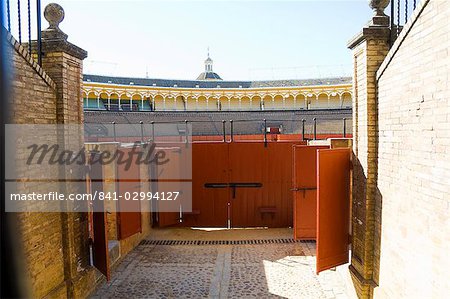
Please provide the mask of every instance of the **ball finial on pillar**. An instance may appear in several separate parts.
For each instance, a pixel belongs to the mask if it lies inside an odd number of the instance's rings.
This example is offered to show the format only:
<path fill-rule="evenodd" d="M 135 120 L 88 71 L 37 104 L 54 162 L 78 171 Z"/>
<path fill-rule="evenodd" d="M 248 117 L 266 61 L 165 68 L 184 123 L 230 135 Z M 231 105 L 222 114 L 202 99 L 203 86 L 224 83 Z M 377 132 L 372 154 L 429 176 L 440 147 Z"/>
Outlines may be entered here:
<path fill-rule="evenodd" d="M 65 14 L 64 9 L 58 4 L 54 3 L 50 3 L 45 7 L 44 14 L 45 19 L 48 21 L 49 25 L 49 29 L 53 29 L 60 30 L 59 28 L 59 24 L 64 20 Z"/>

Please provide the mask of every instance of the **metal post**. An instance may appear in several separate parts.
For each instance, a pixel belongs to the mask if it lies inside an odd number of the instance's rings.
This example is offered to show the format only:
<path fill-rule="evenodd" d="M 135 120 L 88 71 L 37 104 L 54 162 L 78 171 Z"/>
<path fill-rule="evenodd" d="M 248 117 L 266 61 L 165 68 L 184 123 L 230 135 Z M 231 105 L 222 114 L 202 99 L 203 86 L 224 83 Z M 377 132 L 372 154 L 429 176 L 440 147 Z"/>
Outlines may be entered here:
<path fill-rule="evenodd" d="M 223 142 L 226 142 L 226 121 L 224 120 L 222 120 L 223 136 Z"/>
<path fill-rule="evenodd" d="M 7 0 L 7 19 L 8 27 L 8 31 L 11 32 L 11 24 L 10 17 L 11 19 L 10 14 L 10 0 Z"/>
<path fill-rule="evenodd" d="M 408 20 L 408 0 L 405 0 L 405 25 Z"/>
<path fill-rule="evenodd" d="M 391 0 L 390 7 L 390 30 L 391 28 L 390 37 L 391 37 L 390 44 L 392 46 L 394 42 L 395 38 L 394 37 L 394 25 L 395 27 L 394 16 L 395 12 L 394 8 L 395 4 L 395 0 Z"/>
<path fill-rule="evenodd" d="M 36 1 L 37 9 L 37 47 L 38 63 L 41 67 L 42 65 L 42 43 L 41 24 L 41 1 L 39 0 Z"/>
<path fill-rule="evenodd" d="M 18 11 L 18 29 L 19 39 L 19 43 L 22 44 L 22 38 L 21 21 L 21 9 L 20 0 L 17 1 Z"/>
<path fill-rule="evenodd" d="M 32 53 L 31 38 L 31 19 L 30 4 L 30 0 L 27 0 L 27 4 L 28 22 L 28 45 L 29 51 L 30 57 Z"/>
<path fill-rule="evenodd" d="M 185 120 L 185 143 L 187 147 L 188 144 L 189 131 L 188 126 L 188 120 Z"/>
<path fill-rule="evenodd" d="M 317 125 L 316 118 L 313 118 L 313 123 L 314 121 L 313 126 L 314 140 L 317 140 Z"/>
<path fill-rule="evenodd" d="M 154 144 L 155 140 L 155 130 L 154 125 L 155 125 L 154 121 L 151 121 L 152 131 L 152 141 Z"/>
<path fill-rule="evenodd" d="M 233 120 L 230 120 L 230 142 L 233 142 Z"/>
<path fill-rule="evenodd" d="M 264 146 L 267 147 L 267 122 L 265 118 L 264 121 Z"/>
<path fill-rule="evenodd" d="M 397 36 L 399 35 L 400 31 L 400 0 L 397 0 L 397 29 L 396 27 Z"/>
<path fill-rule="evenodd" d="M 113 126 L 113 130 L 114 138 L 114 142 L 116 142 L 116 130 L 115 123 L 116 125 L 115 121 L 112 122 Z"/>
<path fill-rule="evenodd" d="M 141 142 L 143 145 L 144 141 L 144 132 L 143 125 L 143 121 L 138 122 L 140 123 L 141 131 Z"/>
<path fill-rule="evenodd" d="M 343 118 L 343 137 L 346 138 L 346 118 Z"/>
<path fill-rule="evenodd" d="M 305 121 L 307 120 L 303 119 L 301 120 L 302 122 L 302 139 L 303 141 L 307 140 L 305 138 Z"/>

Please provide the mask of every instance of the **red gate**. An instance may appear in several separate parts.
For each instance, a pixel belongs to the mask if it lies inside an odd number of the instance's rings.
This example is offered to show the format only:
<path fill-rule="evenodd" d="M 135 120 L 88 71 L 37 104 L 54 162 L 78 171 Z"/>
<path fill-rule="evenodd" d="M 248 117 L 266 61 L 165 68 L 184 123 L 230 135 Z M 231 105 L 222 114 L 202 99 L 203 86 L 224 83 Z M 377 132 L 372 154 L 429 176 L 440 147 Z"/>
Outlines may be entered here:
<path fill-rule="evenodd" d="M 192 212 L 183 212 L 183 226 L 227 227 L 229 215 L 229 189 L 226 185 L 229 181 L 229 170 L 228 166 L 229 152 L 228 144 L 224 143 L 192 143 Z"/>
<path fill-rule="evenodd" d="M 170 162 L 159 168 L 156 164 L 152 164 L 152 167 L 155 167 L 155 178 L 152 178 L 163 184 L 165 182 L 170 181 L 172 190 L 181 190 L 180 186 L 181 170 L 182 157 L 181 156 L 182 150 L 178 147 L 157 147 L 158 151 L 162 150 L 165 154 L 165 158 Z M 165 210 L 161 208 L 164 205 L 173 212 L 158 212 L 158 223 L 159 227 L 165 227 L 177 225 L 180 223 L 180 210 L 175 211 L 176 206 L 172 202 L 164 201 L 159 201 L 155 204 L 158 206 L 156 210 Z M 158 183 L 152 189 L 153 192 L 164 192 L 165 188 L 164 187 L 162 191 L 158 189 Z M 180 204 L 178 207 L 182 205 Z"/>
<path fill-rule="evenodd" d="M 292 194 L 290 190 L 292 181 L 292 146 L 302 144 L 304 142 L 281 142 L 264 144 L 264 142 L 205 142 L 192 144 L 192 175 L 193 193 L 192 212 L 184 213 L 182 226 L 222 227 L 287 227 L 292 225 Z"/>
<path fill-rule="evenodd" d="M 329 149 L 317 151 L 317 184 L 318 188 L 317 195 L 317 239 L 316 258 L 317 256 L 316 269 L 317 273 L 348 262 L 349 260 L 349 225 L 350 221 L 349 217 L 350 201 L 350 149 Z"/>
<path fill-rule="evenodd" d="M 140 201 L 132 200 L 134 192 L 140 192 L 140 186 L 141 182 L 140 173 L 140 166 L 133 160 L 132 163 L 117 163 L 118 195 L 119 195 L 118 204 L 118 233 L 119 241 L 142 231 L 141 224 L 141 214 Z M 123 160 L 127 159 L 133 148 L 120 148 L 118 150 L 119 154 L 123 154 Z M 132 159 L 136 159 L 136 155 L 131 155 Z"/>
<path fill-rule="evenodd" d="M 107 280 L 110 281 L 110 273 L 109 256 L 107 232 L 107 223 L 106 212 L 104 206 L 104 201 L 97 200 L 93 202 L 91 217 L 91 224 L 93 244 L 93 264 L 101 273 L 105 275 Z M 88 186 L 90 193 L 93 194 L 103 192 L 103 167 L 101 163 L 92 163 L 93 157 L 97 162 L 99 158 L 92 154 L 90 161 L 90 168 Z"/>
<path fill-rule="evenodd" d="M 302 239 L 315 240 L 316 236 L 317 200 L 316 201 L 317 191 L 317 159 L 317 150 L 330 148 L 327 146 L 293 146 L 293 152 L 294 168 L 293 179 L 294 203 L 294 239 Z"/>

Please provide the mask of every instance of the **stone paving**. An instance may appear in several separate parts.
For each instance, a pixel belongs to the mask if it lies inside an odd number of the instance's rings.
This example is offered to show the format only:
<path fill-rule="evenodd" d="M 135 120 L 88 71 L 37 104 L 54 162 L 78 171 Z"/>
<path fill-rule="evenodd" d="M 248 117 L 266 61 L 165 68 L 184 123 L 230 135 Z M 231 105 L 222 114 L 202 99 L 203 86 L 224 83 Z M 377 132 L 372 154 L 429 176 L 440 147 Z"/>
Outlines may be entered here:
<path fill-rule="evenodd" d="M 127 256 L 113 272 L 111 281 L 100 287 L 91 298 L 305 298 L 309 299 L 318 298 L 348 298 L 345 293 L 345 289 L 338 273 L 334 271 L 323 271 L 319 276 L 315 275 L 315 243 L 287 243 L 285 244 L 226 245 L 140 245 Z"/>

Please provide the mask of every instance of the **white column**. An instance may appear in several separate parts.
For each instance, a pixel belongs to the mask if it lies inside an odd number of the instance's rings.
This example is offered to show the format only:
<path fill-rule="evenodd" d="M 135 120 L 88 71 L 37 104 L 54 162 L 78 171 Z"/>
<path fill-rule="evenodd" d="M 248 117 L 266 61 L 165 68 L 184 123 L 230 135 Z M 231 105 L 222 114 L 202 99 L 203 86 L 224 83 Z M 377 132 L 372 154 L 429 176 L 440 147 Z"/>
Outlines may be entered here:
<path fill-rule="evenodd" d="M 164 96 L 163 99 L 163 111 L 166 111 L 166 96 Z"/>
<path fill-rule="evenodd" d="M 242 110 L 242 100 L 243 99 L 239 98 L 239 110 Z"/>
<path fill-rule="evenodd" d="M 331 108 L 330 105 L 330 99 L 331 95 L 329 94 L 328 93 L 328 98 L 327 107 L 328 109 Z"/>
<path fill-rule="evenodd" d="M 283 96 L 283 109 L 286 109 L 286 96 Z"/>
<path fill-rule="evenodd" d="M 206 100 L 206 110 L 209 110 L 209 97 L 207 97 Z"/>
<path fill-rule="evenodd" d="M 228 111 L 232 110 L 231 109 L 231 98 L 228 98 Z"/>
<path fill-rule="evenodd" d="M 343 95 L 341 94 L 339 94 L 339 108 L 342 108 L 343 104 Z"/>
<path fill-rule="evenodd" d="M 118 95 L 118 110 L 121 110 L 121 95 Z"/>
<path fill-rule="evenodd" d="M 111 103 L 110 94 L 108 94 L 108 110 L 112 110 L 110 109 L 111 107 Z"/>
<path fill-rule="evenodd" d="M 101 108 L 100 107 L 100 95 L 98 95 L 97 98 L 97 109 Z"/>
<path fill-rule="evenodd" d="M 293 95 L 294 109 L 295 109 L 299 108 L 297 106 L 297 95 Z"/>

